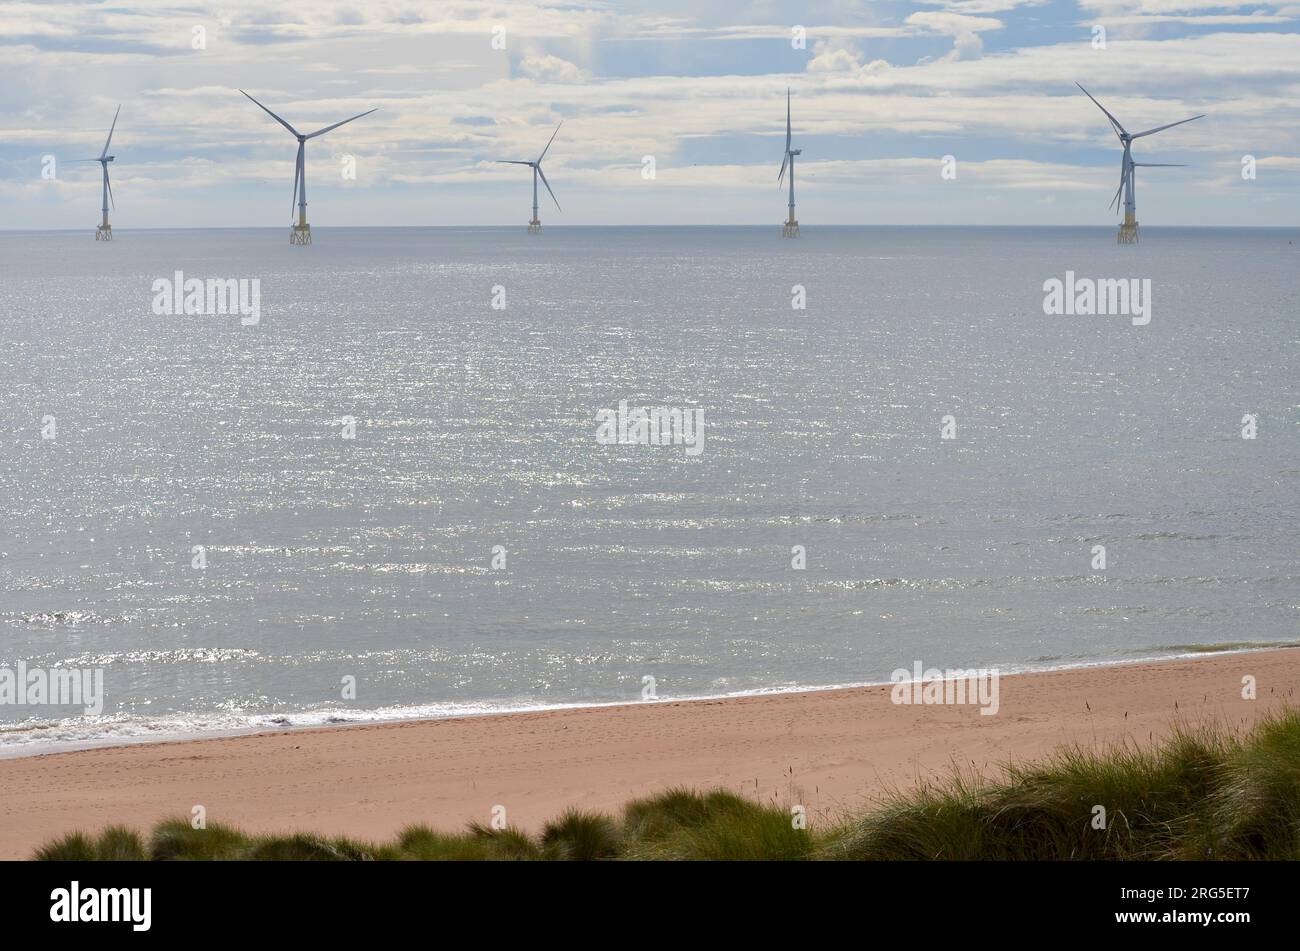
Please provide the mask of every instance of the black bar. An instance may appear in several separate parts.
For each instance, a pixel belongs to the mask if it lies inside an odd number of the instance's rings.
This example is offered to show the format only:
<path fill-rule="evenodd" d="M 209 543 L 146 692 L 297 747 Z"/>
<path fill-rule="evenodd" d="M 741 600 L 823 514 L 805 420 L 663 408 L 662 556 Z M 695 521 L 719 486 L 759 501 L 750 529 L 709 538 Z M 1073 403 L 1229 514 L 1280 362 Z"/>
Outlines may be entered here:
<path fill-rule="evenodd" d="M 1294 867 L 1284 863 L 737 863 L 724 865 L 704 863 L 178 863 L 2 863 L 7 938 L 27 932 L 105 934 L 128 938 L 241 936 L 339 939 L 410 931 L 443 940 L 499 939 L 513 932 L 532 943 L 579 931 L 621 942 L 688 940 L 700 920 L 725 927 L 730 938 L 745 934 L 770 941 L 775 929 L 804 929 L 807 937 L 845 928 L 865 941 L 900 928 L 920 934 L 933 930 L 990 937 L 1002 930 L 1049 941 L 1074 941 L 1079 935 L 1135 933 L 1181 935 L 1197 931 L 1227 938 L 1259 926 L 1275 931 L 1291 922 Z M 149 931 L 136 932 L 131 922 L 52 922 L 53 892 L 75 881 L 80 889 L 149 888 Z"/>

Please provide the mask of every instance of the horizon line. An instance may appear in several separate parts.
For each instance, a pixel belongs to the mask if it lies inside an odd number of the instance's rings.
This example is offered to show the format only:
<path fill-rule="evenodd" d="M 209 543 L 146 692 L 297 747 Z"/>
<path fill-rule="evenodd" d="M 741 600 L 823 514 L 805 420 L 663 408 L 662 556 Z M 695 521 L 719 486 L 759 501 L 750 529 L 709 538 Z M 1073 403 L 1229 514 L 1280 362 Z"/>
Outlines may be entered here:
<path fill-rule="evenodd" d="M 991 224 L 843 223 L 811 225 L 814 230 L 861 228 L 929 229 L 936 228 L 998 230 L 1035 229 L 1063 229 L 1114 230 L 1116 224 Z M 746 224 L 567 224 L 547 225 L 547 230 L 611 229 L 767 229 L 781 226 L 765 222 Z M 398 225 L 313 225 L 313 231 L 385 230 L 518 230 L 522 226 L 512 223 L 508 224 Z M 1300 225 L 1186 224 L 1143 225 L 1144 230 L 1242 230 L 1285 231 L 1300 230 Z M 271 225 L 240 226 L 170 227 L 166 226 L 114 228 L 120 232 L 280 231 L 289 226 Z M 86 227 L 64 228 L 0 228 L 0 234 L 68 234 L 89 233 L 92 229 Z"/>

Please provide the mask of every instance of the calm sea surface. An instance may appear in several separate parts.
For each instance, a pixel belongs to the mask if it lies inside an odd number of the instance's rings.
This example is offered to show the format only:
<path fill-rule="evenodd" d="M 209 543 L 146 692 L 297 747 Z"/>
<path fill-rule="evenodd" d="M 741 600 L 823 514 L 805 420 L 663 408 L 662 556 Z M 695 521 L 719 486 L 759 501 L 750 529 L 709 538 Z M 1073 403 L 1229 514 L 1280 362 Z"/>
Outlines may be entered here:
<path fill-rule="evenodd" d="M 104 710 L 0 704 L 0 752 L 208 731 L 640 700 L 647 676 L 662 699 L 884 681 L 897 666 L 1060 667 L 1300 639 L 1300 231 L 1146 229 L 1140 247 L 1117 247 L 1113 229 L 807 228 L 799 241 L 782 241 L 776 228 L 477 229 L 317 229 L 313 248 L 289 247 L 285 230 L 129 232 L 97 246 L 89 232 L 0 235 L 0 667 L 103 669 Z M 1043 282 L 1070 271 L 1087 278 L 1150 278 L 1152 322 L 1135 327 L 1127 316 L 1045 316 Z M 180 270 L 186 277 L 260 280 L 260 318 L 155 315 L 153 283 Z M 703 410 L 703 447 L 598 445 L 596 414 L 620 404 Z M 1244 415 L 1257 416 L 1257 439 L 1242 439 Z M 1094 546 L 1105 546 L 1106 570 L 1093 570 Z"/>

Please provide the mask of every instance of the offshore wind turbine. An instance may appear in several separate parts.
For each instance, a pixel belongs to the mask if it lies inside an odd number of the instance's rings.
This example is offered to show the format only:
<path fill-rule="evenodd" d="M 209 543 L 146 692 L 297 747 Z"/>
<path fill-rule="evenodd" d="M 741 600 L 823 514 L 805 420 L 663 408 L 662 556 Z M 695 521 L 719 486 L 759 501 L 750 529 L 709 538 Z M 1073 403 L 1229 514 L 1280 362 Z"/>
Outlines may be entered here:
<path fill-rule="evenodd" d="M 1204 114 L 1137 133 L 1129 133 L 1111 113 L 1107 110 L 1080 84 L 1076 82 L 1077 86 L 1090 98 L 1107 117 L 1123 147 L 1120 181 L 1118 189 L 1110 205 L 1118 211 L 1122 201 L 1124 217 L 1117 236 L 1118 244 L 1134 244 L 1139 242 L 1139 226 L 1136 216 L 1135 185 L 1135 167 L 1186 167 L 1186 165 L 1159 163 L 1140 163 L 1133 160 L 1131 152 L 1132 141 L 1204 117 Z"/>
<path fill-rule="evenodd" d="M 562 211 L 541 168 L 541 162 L 556 136 L 563 121 L 562 119 L 544 149 L 535 161 L 511 160 L 496 160 L 500 164 L 517 164 L 531 167 L 533 172 L 533 187 L 532 218 L 528 225 L 528 234 L 540 233 L 541 225 L 538 213 L 538 192 L 537 185 L 539 176 L 556 205 L 557 209 Z"/>
<path fill-rule="evenodd" d="M 378 110 L 372 109 L 313 132 L 305 134 L 299 132 L 287 122 L 241 89 L 240 92 L 266 112 L 296 137 L 298 144 L 295 171 L 294 193 L 291 202 L 291 216 L 294 203 L 298 204 L 298 220 L 291 228 L 290 243 L 296 245 L 308 245 L 312 243 L 310 227 L 306 217 L 305 158 L 305 142 L 310 139 L 321 136 L 347 123 Z"/>
<path fill-rule="evenodd" d="M 111 128 L 100 156 L 96 158 L 75 160 L 79 162 L 100 162 L 102 170 L 102 217 L 101 222 L 97 227 L 95 237 L 96 241 L 112 241 L 111 227 L 109 219 L 109 206 L 111 201 L 115 211 L 115 200 L 112 195 L 108 168 L 108 164 L 115 160 L 115 156 L 109 155 L 108 151 L 120 110 L 120 104 L 115 114 Z"/>
<path fill-rule="evenodd" d="M 794 160 L 796 155 L 801 155 L 802 150 L 791 150 L 792 133 L 790 103 L 790 90 L 787 88 L 787 127 L 784 156 L 778 179 L 779 187 L 789 165 L 789 185 L 788 218 L 783 227 L 782 234 L 783 238 L 794 238 L 799 236 L 799 224 L 795 216 L 794 177 Z"/>

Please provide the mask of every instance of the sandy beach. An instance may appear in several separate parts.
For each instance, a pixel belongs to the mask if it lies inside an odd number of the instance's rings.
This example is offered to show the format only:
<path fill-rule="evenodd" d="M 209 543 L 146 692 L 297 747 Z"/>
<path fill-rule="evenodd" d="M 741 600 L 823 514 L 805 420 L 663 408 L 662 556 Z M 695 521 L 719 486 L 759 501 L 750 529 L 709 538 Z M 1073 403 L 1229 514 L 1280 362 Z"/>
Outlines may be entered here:
<path fill-rule="evenodd" d="M 954 763 L 990 770 L 1007 761 L 1036 758 L 1063 744 L 1145 743 L 1165 735 L 1175 721 L 1247 726 L 1264 713 L 1298 701 L 1300 649 L 1226 654 L 1002 677 L 999 714 L 982 717 L 977 706 L 912 706 L 891 704 L 889 686 L 702 701 L 687 701 L 332 728 L 95 749 L 0 760 L 0 858 L 27 858 L 35 846 L 63 832 L 121 822 L 143 828 L 166 816 L 188 816 L 196 803 L 205 806 L 208 819 L 260 832 L 300 829 L 384 839 L 412 821 L 453 830 L 472 820 L 487 821 L 493 805 L 505 805 L 510 822 L 532 830 L 568 805 L 615 810 L 626 800 L 677 785 L 726 787 L 762 799 L 804 804 L 813 820 L 868 805 L 883 789 L 944 772 Z M 1256 680 L 1258 700 L 1242 699 L 1242 678 Z"/>

